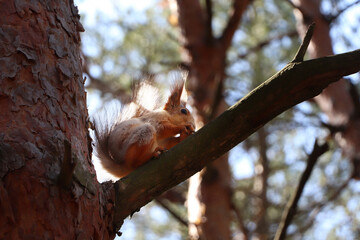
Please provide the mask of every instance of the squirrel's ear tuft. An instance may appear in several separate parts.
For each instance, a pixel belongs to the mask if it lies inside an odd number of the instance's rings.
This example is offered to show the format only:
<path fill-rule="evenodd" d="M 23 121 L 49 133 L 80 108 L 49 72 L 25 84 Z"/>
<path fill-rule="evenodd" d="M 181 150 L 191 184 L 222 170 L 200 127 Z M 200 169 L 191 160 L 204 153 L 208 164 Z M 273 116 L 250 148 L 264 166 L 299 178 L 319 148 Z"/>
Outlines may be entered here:
<path fill-rule="evenodd" d="M 139 81 L 134 83 L 133 88 L 133 95 L 131 101 L 133 103 L 134 103 L 144 110 L 153 111 L 162 107 L 164 102 L 162 98 L 158 88 L 156 87 L 154 83 L 154 79 L 150 76 L 147 78 L 145 78 Z"/>
<path fill-rule="evenodd" d="M 164 107 L 164 110 L 170 110 L 180 106 L 181 105 L 181 101 L 180 101 L 184 85 L 184 81 L 182 80 L 177 80 L 172 86 L 171 90 L 171 94 L 168 99 Z"/>

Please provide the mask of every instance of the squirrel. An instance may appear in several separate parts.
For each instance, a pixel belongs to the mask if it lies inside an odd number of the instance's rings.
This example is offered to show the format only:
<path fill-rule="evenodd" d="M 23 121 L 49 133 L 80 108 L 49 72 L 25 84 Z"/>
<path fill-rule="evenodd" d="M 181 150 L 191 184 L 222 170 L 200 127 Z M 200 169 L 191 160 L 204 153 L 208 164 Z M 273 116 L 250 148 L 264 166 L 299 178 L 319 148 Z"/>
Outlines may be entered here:
<path fill-rule="evenodd" d="M 153 158 L 158 156 L 163 152 L 173 147 L 195 131 L 195 124 L 194 119 L 190 112 L 186 107 L 186 101 L 182 100 L 186 92 L 183 92 L 184 86 L 184 80 L 178 80 L 171 86 L 171 93 L 163 107 L 159 107 L 160 99 L 158 91 L 148 81 L 144 81 L 136 85 L 131 102 L 121 110 L 119 119 L 113 123 L 111 127 L 105 126 L 101 130 L 95 120 L 95 146 L 96 152 L 101 164 L 105 170 L 116 177 L 121 178 L 125 176 Z M 149 105 L 149 100 L 145 99 L 145 94 L 150 95 L 153 104 Z"/>

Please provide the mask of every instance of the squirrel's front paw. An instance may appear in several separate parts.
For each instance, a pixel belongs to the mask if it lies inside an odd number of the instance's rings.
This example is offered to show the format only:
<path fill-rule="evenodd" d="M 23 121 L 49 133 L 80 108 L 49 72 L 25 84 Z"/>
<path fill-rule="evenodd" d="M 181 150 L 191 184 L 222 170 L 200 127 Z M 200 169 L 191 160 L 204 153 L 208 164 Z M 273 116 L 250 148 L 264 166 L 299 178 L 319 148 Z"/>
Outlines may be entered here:
<path fill-rule="evenodd" d="M 183 126 L 185 127 L 181 130 L 180 135 L 181 140 L 185 139 L 188 136 L 194 133 L 194 128 L 190 125 L 186 125 L 188 126 Z"/>
<path fill-rule="evenodd" d="M 185 131 L 187 135 L 190 135 L 194 133 L 195 131 L 194 127 L 191 125 L 186 125 L 185 127 Z"/>
<path fill-rule="evenodd" d="M 156 148 L 153 153 L 153 157 L 155 157 L 155 158 L 159 157 L 160 154 L 167 151 L 167 149 L 159 146 L 157 147 Z"/>

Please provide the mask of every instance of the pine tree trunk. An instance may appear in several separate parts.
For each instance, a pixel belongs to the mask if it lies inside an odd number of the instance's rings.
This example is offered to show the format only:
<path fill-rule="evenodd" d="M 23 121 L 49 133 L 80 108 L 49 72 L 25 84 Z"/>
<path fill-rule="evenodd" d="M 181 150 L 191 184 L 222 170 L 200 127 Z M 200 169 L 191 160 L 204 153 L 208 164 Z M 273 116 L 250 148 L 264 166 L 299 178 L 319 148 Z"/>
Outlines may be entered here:
<path fill-rule="evenodd" d="M 228 161 L 228 154 L 225 154 L 197 174 L 190 178 L 188 200 L 189 236 L 193 239 L 231 239 L 230 222 L 231 224 L 231 173 Z M 213 49 L 207 49 L 201 53 L 198 53 L 200 57 L 191 63 L 190 74 L 191 84 L 196 84 L 194 95 L 197 116 L 196 117 L 202 126 L 208 122 L 204 109 L 211 107 L 216 98 L 218 81 L 222 82 L 224 78 L 225 61 L 222 57 L 223 63 L 215 57 L 225 53 L 216 54 L 217 51 Z M 217 109 L 211 109 L 217 112 L 214 117 L 227 109 L 226 105 L 223 99 L 221 98 Z M 209 58 L 205 56 L 211 52 L 215 53 Z M 207 68 L 205 64 L 197 62 L 198 61 L 209 64 Z M 216 59 L 216 61 L 211 61 L 211 59 Z"/>
<path fill-rule="evenodd" d="M 109 234 L 113 234 L 108 211 L 102 207 L 108 203 L 107 199 L 112 197 L 105 194 L 102 187 L 98 184 L 91 160 L 91 140 L 88 134 L 88 119 L 79 45 L 80 41 L 79 31 L 83 30 L 79 20 L 78 12 L 72 1 L 25 1 L 7 0 L 0 3 L 0 116 L 0 239 L 109 239 Z M 108 210 L 112 205 L 108 204 Z"/>
<path fill-rule="evenodd" d="M 233 0 L 232 13 L 229 18 L 228 23 L 220 37 L 214 37 L 212 30 L 212 6 L 211 1 L 206 1 L 205 6 L 201 5 L 199 1 L 185 0 L 186 1 L 177 1 L 179 12 L 179 24 L 183 33 L 185 46 L 190 70 L 188 80 L 187 86 L 191 93 L 194 100 L 193 104 L 198 125 L 202 126 L 226 110 L 226 105 L 223 98 L 223 84 L 225 77 L 226 57 L 226 53 L 230 45 L 234 33 L 238 26 L 242 15 L 250 1 L 245 1 Z M 190 181 L 188 200 L 189 235 L 191 239 L 231 239 L 231 233 L 230 229 L 231 219 L 231 173 L 228 161 L 228 156 L 224 155 L 199 173 L 193 176 Z"/>
<path fill-rule="evenodd" d="M 328 122 L 332 128 L 340 130 L 333 132 L 336 141 L 348 158 L 353 162 L 354 167 L 353 178 L 360 178 L 360 115 L 354 105 L 359 106 L 359 100 L 356 92 L 354 95 L 353 89 L 347 80 L 343 79 L 332 84 L 314 99 L 322 110 L 328 116 Z M 294 2 L 298 9 L 295 9 L 295 16 L 298 24 L 297 24 L 300 35 L 304 35 L 308 24 L 315 21 L 316 27 L 308 50 L 311 58 L 317 58 L 334 54 L 332 46 L 332 41 L 330 35 L 330 22 L 320 11 L 321 0 L 299 0 Z"/>

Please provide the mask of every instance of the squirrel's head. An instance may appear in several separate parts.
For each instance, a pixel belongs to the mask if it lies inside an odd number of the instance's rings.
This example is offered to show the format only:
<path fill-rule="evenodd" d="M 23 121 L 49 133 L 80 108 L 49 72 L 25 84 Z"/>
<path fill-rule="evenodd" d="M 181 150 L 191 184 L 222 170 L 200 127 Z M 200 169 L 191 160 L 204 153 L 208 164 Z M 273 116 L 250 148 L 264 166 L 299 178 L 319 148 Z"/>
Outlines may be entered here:
<path fill-rule="evenodd" d="M 185 99 L 184 94 L 184 82 L 183 80 L 179 80 L 172 86 L 171 93 L 164 107 L 164 110 L 168 112 L 170 114 L 171 118 L 171 122 L 176 125 L 183 125 L 187 127 L 189 131 L 195 132 L 195 122 L 193 117 L 190 112 L 186 107 L 186 101 L 181 99 Z"/>

